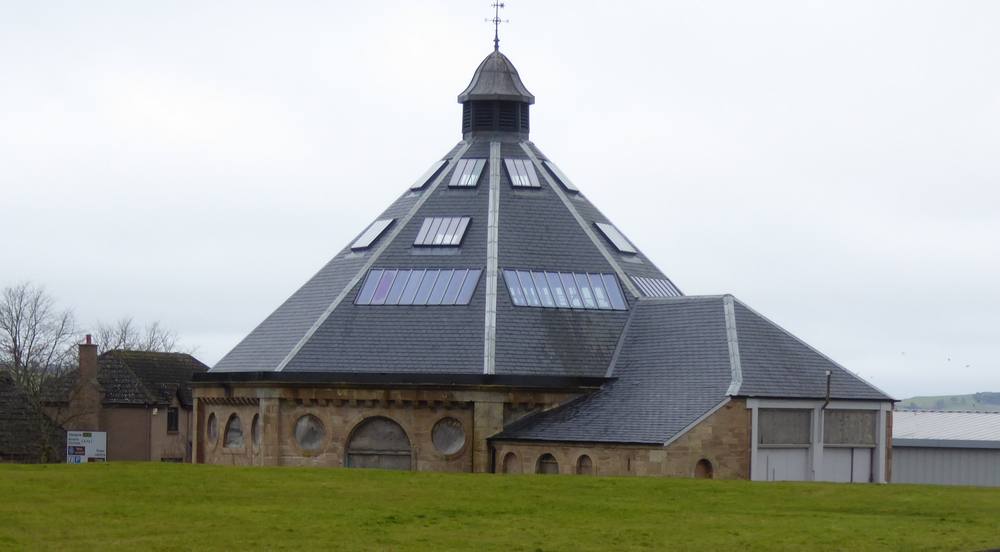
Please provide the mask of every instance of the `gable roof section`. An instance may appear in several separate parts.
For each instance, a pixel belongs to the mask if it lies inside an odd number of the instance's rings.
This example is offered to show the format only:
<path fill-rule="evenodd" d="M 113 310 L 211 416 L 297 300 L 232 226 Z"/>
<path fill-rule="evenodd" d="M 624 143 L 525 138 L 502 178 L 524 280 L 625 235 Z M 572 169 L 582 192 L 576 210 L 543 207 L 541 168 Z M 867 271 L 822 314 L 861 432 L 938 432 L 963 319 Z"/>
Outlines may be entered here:
<path fill-rule="evenodd" d="M 734 309 L 742 382 L 735 394 L 749 397 L 824 398 L 826 394 L 826 369 L 831 371 L 831 399 L 892 400 L 889 396 L 785 330 L 737 300 Z"/>
<path fill-rule="evenodd" d="M 665 444 L 680 435 L 731 396 L 824 399 L 826 390 L 826 370 L 832 370 L 831 397 L 837 399 L 870 400 L 892 400 L 885 394 L 728 295 L 639 300 L 634 307 L 619 351 L 608 373 L 616 379 L 600 390 L 560 407 L 525 418 L 493 438 L 500 440 L 525 440 Z"/>
<path fill-rule="evenodd" d="M 527 440 L 664 444 L 726 399 L 731 373 L 722 297 L 684 297 L 680 298 L 640 300 L 633 310 L 628 328 L 611 373 L 615 380 L 599 391 L 576 400 L 562 407 L 535 415 L 511 426 L 494 438 L 500 440 Z"/>

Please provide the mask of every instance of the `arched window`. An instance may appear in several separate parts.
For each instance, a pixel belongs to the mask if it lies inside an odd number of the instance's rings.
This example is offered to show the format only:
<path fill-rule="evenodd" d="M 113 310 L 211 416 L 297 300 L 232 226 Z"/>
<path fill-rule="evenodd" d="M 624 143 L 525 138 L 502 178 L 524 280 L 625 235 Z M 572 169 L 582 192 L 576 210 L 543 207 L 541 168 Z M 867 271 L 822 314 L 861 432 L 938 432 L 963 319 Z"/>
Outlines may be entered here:
<path fill-rule="evenodd" d="M 517 474 L 521 473 L 521 466 L 518 460 L 517 455 L 513 452 L 508 452 L 504 457 L 502 463 L 502 473 Z"/>
<path fill-rule="evenodd" d="M 294 429 L 294 435 L 299 447 L 306 451 L 313 452 L 320 450 L 324 444 L 326 435 L 324 426 L 319 418 L 311 414 L 307 414 L 300 417 L 296 422 Z"/>
<path fill-rule="evenodd" d="M 372 417 L 364 420 L 352 432 L 348 445 L 345 465 L 349 467 L 411 470 L 411 448 L 409 440 L 403 428 L 394 421 L 384 417 Z"/>
<path fill-rule="evenodd" d="M 259 414 L 255 414 L 252 420 L 251 431 L 251 435 L 252 443 L 255 448 L 259 448 L 261 443 L 261 439 L 259 418 Z"/>
<path fill-rule="evenodd" d="M 577 461 L 576 469 L 576 473 L 580 475 L 592 475 L 594 470 L 593 469 L 593 463 L 591 459 L 588 455 L 581 455 Z"/>
<path fill-rule="evenodd" d="M 238 448 L 244 446 L 244 440 L 240 418 L 236 414 L 232 414 L 227 422 L 225 430 L 223 446 L 227 448 Z"/>
<path fill-rule="evenodd" d="M 466 439 L 466 435 L 462 423 L 457 419 L 450 417 L 445 417 L 438 421 L 434 426 L 432 430 L 432 441 L 436 450 L 442 454 L 447 455 L 452 455 L 457 453 L 462 450 L 465 445 Z"/>
<path fill-rule="evenodd" d="M 541 474 L 558 474 L 559 470 L 558 463 L 552 454 L 547 453 L 538 458 L 536 469 L 536 473 Z"/>
<path fill-rule="evenodd" d="M 714 471 L 712 463 L 706 459 L 700 459 L 695 466 L 695 478 L 712 479 L 714 475 Z"/>
<path fill-rule="evenodd" d="M 213 413 L 211 413 L 207 421 L 206 430 L 206 435 L 208 440 L 210 444 L 215 444 L 218 438 L 218 421 L 216 415 Z"/>

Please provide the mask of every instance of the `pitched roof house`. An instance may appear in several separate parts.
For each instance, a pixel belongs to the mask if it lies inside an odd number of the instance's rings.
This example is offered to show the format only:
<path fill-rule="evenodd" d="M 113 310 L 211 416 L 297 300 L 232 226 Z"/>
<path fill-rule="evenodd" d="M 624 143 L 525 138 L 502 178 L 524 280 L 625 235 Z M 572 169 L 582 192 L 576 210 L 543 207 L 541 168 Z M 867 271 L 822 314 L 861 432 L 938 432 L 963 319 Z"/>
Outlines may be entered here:
<path fill-rule="evenodd" d="M 459 97 L 463 137 L 387 208 L 196 383 L 197 462 L 386 467 L 427 470 L 668 475 L 768 479 L 885 480 L 891 398 L 730 295 L 688 296 L 611 222 L 543 151 L 529 140 L 530 110 L 535 101 L 509 59 L 497 49 L 484 59 Z M 242 431 L 248 422 L 252 439 L 243 440 Z"/>
<path fill-rule="evenodd" d="M 190 383 L 194 374 L 206 372 L 208 367 L 189 354 L 115 350 L 96 355 L 96 346 L 88 342 L 80 346 L 80 369 L 71 373 L 48 393 L 46 412 L 67 430 L 107 431 L 108 460 L 186 461 L 191 459 L 191 448 L 193 396 Z"/>

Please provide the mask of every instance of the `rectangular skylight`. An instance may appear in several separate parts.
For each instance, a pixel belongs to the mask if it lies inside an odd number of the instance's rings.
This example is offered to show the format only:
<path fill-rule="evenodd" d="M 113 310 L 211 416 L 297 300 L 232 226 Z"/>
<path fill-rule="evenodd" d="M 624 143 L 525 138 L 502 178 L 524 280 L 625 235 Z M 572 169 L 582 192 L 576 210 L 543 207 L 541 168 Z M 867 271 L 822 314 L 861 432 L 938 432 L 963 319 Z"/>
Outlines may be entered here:
<path fill-rule="evenodd" d="M 448 187 L 477 187 L 481 175 L 486 162 L 486 159 L 462 159 L 457 163 Z"/>
<path fill-rule="evenodd" d="M 513 187 L 528 188 L 540 188 L 541 186 L 533 164 L 527 159 L 505 159 L 505 165 L 511 182 Z"/>
<path fill-rule="evenodd" d="M 613 225 L 608 223 L 595 223 L 595 225 L 608 240 L 622 253 L 635 254 L 637 251 L 633 244 Z"/>
<path fill-rule="evenodd" d="M 683 295 L 677 287 L 669 280 L 635 276 L 631 277 L 646 297 L 679 297 Z"/>
<path fill-rule="evenodd" d="M 440 171 L 447 163 L 447 160 L 441 160 L 434 163 L 410 188 L 412 190 L 419 190 L 425 187 Z"/>
<path fill-rule="evenodd" d="M 355 241 L 350 248 L 355 251 L 369 248 L 394 221 L 396 219 L 379 219 L 372 223 Z"/>
<path fill-rule="evenodd" d="M 591 310 L 627 310 L 627 303 L 615 274 L 603 274 L 569 273 L 504 269 L 503 273 L 511 301 L 516 306 L 551 308 L 565 308 Z"/>
<path fill-rule="evenodd" d="M 426 217 L 414 242 L 414 246 L 459 246 L 471 220 L 471 217 Z"/>
<path fill-rule="evenodd" d="M 579 193 L 579 190 L 571 181 L 553 162 L 547 160 L 543 162 L 545 165 L 555 178 L 566 190 L 575 193 Z"/>
<path fill-rule="evenodd" d="M 469 305 L 481 274 L 481 269 L 371 269 L 368 274 L 355 300 L 356 305 Z"/>

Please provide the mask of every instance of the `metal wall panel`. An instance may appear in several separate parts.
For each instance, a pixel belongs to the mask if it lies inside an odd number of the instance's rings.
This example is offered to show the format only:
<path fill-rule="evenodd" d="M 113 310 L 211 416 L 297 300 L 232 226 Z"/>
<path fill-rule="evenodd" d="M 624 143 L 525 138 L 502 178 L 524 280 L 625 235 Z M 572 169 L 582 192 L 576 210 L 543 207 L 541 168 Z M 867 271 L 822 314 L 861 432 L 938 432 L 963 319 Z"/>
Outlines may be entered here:
<path fill-rule="evenodd" d="M 1000 486 L 1000 449 L 921 448 L 917 447 L 893 447 L 893 470 L 892 475 L 893 483 L 918 483 L 987 486 Z"/>

